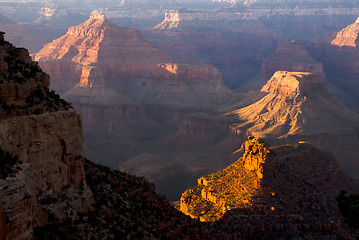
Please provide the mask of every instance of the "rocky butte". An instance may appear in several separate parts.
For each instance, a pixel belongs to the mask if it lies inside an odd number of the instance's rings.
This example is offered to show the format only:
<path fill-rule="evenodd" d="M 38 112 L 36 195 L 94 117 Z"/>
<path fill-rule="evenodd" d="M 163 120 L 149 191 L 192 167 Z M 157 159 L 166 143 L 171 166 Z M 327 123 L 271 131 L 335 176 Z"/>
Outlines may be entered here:
<path fill-rule="evenodd" d="M 336 99 L 328 92 L 325 79 L 320 75 L 308 72 L 295 72 L 277 71 L 273 76 L 263 87 L 261 91 L 268 93 L 264 97 L 249 106 L 235 110 L 228 114 L 238 119 L 238 123 L 232 124 L 232 129 L 239 134 L 243 132 L 253 136 L 263 138 L 272 143 L 286 143 L 303 140 L 312 142 L 314 146 L 325 150 L 335 154 L 339 163 L 345 172 L 357 176 L 359 164 L 359 157 L 356 150 L 358 146 L 357 134 L 359 114 L 353 110 L 347 107 Z"/>
<path fill-rule="evenodd" d="M 187 190 L 183 193 L 180 202 L 181 211 L 194 218 L 198 218 L 202 221 L 214 221 L 222 218 L 217 224 L 226 228 L 228 232 L 236 232 L 237 238 L 254 239 L 262 239 L 291 238 L 295 237 L 313 239 L 331 239 L 337 234 L 347 231 L 340 223 L 340 218 L 334 196 L 342 188 L 358 188 L 358 184 L 342 173 L 333 155 L 320 151 L 307 142 L 303 142 L 276 147 L 270 147 L 265 141 L 250 137 L 245 143 L 245 152 L 243 157 L 223 170 L 199 178 L 197 186 Z"/>

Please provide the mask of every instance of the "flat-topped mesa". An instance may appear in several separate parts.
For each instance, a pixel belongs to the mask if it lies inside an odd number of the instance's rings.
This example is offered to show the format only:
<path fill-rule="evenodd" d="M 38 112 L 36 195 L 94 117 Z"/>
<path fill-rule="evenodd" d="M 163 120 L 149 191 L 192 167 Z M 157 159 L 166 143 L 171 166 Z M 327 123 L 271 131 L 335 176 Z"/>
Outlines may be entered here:
<path fill-rule="evenodd" d="M 337 34 L 334 40 L 332 40 L 331 45 L 337 46 L 340 47 L 346 46 L 349 47 L 357 47 L 359 43 L 359 16 L 354 23 L 349 25 L 337 33 Z"/>
<path fill-rule="evenodd" d="M 267 83 L 262 87 L 261 91 L 265 92 L 276 93 L 285 97 L 307 96 L 312 94 L 319 93 L 324 95 L 328 94 L 325 84 L 325 80 L 321 75 L 308 72 L 297 72 L 277 71 Z"/>

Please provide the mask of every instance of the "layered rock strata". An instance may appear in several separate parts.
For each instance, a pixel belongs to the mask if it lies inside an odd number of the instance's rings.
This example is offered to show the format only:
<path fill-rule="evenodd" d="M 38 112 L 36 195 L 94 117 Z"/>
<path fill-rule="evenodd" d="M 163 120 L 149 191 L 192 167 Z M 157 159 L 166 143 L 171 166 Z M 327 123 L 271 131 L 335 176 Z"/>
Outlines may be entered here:
<path fill-rule="evenodd" d="M 210 238 L 209 229 L 197 221 L 190 219 L 179 212 L 163 197 L 155 194 L 155 186 L 143 178 L 136 177 L 85 161 L 83 155 L 83 141 L 81 117 L 73 110 L 72 106 L 49 89 L 49 77 L 35 63 L 30 61 L 28 53 L 21 49 L 17 49 L 7 42 L 0 44 L 1 84 L 15 91 L 6 91 L 1 95 L 0 120 L 0 239 L 66 239 L 107 238 L 111 239 L 124 238 L 154 239 L 165 238 L 183 239 L 189 236 L 193 238 Z"/>
<path fill-rule="evenodd" d="M 13 174 L 2 175 L 0 193 L 1 218 L 5 223 L 2 227 L 2 236 L 6 239 L 31 239 L 35 227 L 56 223 L 60 223 L 72 217 L 75 213 L 88 211 L 92 202 L 92 195 L 86 183 L 83 162 L 83 137 L 81 129 L 81 118 L 72 108 L 69 104 L 64 101 L 57 95 L 49 90 L 49 76 L 41 71 L 37 64 L 32 62 L 27 50 L 15 48 L 7 42 L 3 42 L 0 46 L 1 83 L 0 130 L 0 147 L 5 151 L 16 156 Z M 8 156 L 1 161 L 9 161 Z"/>
<path fill-rule="evenodd" d="M 265 16 L 267 18 L 281 15 L 282 16 L 314 16 L 318 15 L 323 16 L 332 16 L 355 15 L 359 12 L 359 8 L 347 8 L 343 7 L 341 8 L 323 7 L 319 8 L 315 7 L 306 7 L 284 8 L 283 7 L 271 8 L 267 7 L 262 7 L 251 9 L 239 9 L 233 8 L 228 11 L 220 11 L 204 12 L 185 9 L 170 10 L 169 12 L 165 13 L 165 19 L 159 24 L 154 27 L 156 29 L 183 29 L 190 28 L 197 25 L 197 26 L 204 22 L 213 24 L 212 28 L 220 26 L 223 21 L 249 21 L 258 20 Z"/>
<path fill-rule="evenodd" d="M 149 43 L 142 38 L 140 32 L 134 29 L 119 27 L 109 22 L 104 15 L 94 11 L 89 20 L 77 26 L 69 28 L 68 32 L 63 36 L 46 45 L 43 49 L 34 55 L 34 59 L 39 62 L 41 66 L 53 76 L 53 87 L 61 89 L 65 97 L 76 103 L 84 94 L 84 88 L 95 88 L 90 92 L 85 93 L 90 97 L 103 89 L 113 90 L 122 98 L 123 102 L 118 98 L 113 102 L 120 104 L 132 101 L 148 104 L 157 104 L 175 107 L 195 107 L 210 108 L 214 105 L 222 102 L 232 94 L 223 85 L 220 72 L 214 66 L 207 64 L 185 64 L 177 61 Z M 78 78 L 71 77 L 73 85 L 58 77 L 57 71 L 70 62 L 74 62 L 68 70 Z"/>
<path fill-rule="evenodd" d="M 269 93 L 258 101 L 246 107 L 234 111 L 229 114 L 238 118 L 239 122 L 232 125 L 231 129 L 240 133 L 246 132 L 254 136 L 263 138 L 273 143 L 277 143 L 281 144 L 296 141 L 304 140 L 312 142 L 314 146 L 325 150 L 335 154 L 344 171 L 352 175 L 357 176 L 359 159 L 355 149 L 358 144 L 357 140 L 357 134 L 359 114 L 346 106 L 332 96 L 327 90 L 325 79 L 321 75 L 305 72 L 293 72 L 277 71 L 262 89 L 263 92 Z"/>

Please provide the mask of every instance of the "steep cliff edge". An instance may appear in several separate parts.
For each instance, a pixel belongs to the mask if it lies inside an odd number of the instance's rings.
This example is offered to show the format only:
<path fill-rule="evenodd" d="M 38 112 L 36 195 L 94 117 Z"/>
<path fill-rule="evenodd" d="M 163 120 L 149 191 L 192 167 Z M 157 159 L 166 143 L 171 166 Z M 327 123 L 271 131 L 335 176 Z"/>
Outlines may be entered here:
<path fill-rule="evenodd" d="M 305 237 L 323 239 L 333 237 L 342 231 L 338 209 L 335 203 L 334 196 L 342 188 L 357 190 L 357 182 L 345 176 L 341 171 L 333 155 L 319 151 L 306 142 L 275 147 L 271 147 L 263 141 L 251 137 L 245 144 L 245 152 L 242 158 L 225 169 L 205 176 L 198 179 L 198 186 L 185 191 L 181 198 L 181 211 L 194 218 L 198 218 L 202 221 L 213 221 L 222 218 L 218 224 L 224 226 L 226 224 L 228 231 L 236 229 L 238 236 L 251 239 L 261 236 L 262 240 L 281 237 Z"/>
<path fill-rule="evenodd" d="M 42 71 L 35 62 L 32 62 L 27 49 L 16 48 L 0 38 L 0 83 L 1 87 L 0 94 L 0 147 L 6 152 L 15 156 L 18 162 L 13 166 L 17 170 L 0 178 L 0 197 L 1 219 L 5 219 L 5 233 L 3 237 L 10 239 L 31 239 L 35 227 L 42 226 L 52 223 L 60 223 L 79 212 L 85 212 L 89 209 L 92 202 L 92 195 L 86 183 L 83 162 L 83 139 L 80 116 L 74 111 L 70 105 L 49 89 L 49 76 Z M 6 156 L 2 161 L 8 161 Z"/>

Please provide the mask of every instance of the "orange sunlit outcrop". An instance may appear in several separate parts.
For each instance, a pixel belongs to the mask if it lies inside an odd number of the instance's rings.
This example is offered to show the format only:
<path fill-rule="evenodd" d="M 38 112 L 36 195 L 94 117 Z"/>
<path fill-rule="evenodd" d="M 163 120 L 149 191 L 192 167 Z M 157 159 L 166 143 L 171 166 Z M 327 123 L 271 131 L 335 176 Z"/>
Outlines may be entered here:
<path fill-rule="evenodd" d="M 255 194 L 260 188 L 260 183 L 263 177 L 263 169 L 262 164 L 266 162 L 266 157 L 269 152 L 269 148 L 268 144 L 258 139 L 250 138 L 245 144 L 245 152 L 242 158 L 223 170 L 218 172 L 213 173 L 198 179 L 198 186 L 188 190 L 183 193 L 181 199 L 180 210 L 193 218 L 198 218 L 202 221 L 214 221 L 219 219 L 223 216 L 225 212 L 231 209 L 249 207 Z"/>
<path fill-rule="evenodd" d="M 173 74 L 177 74 L 177 70 L 178 68 L 177 64 L 174 64 L 169 63 L 165 64 L 161 64 L 157 65 L 157 66 L 167 70 L 169 72 Z"/>

